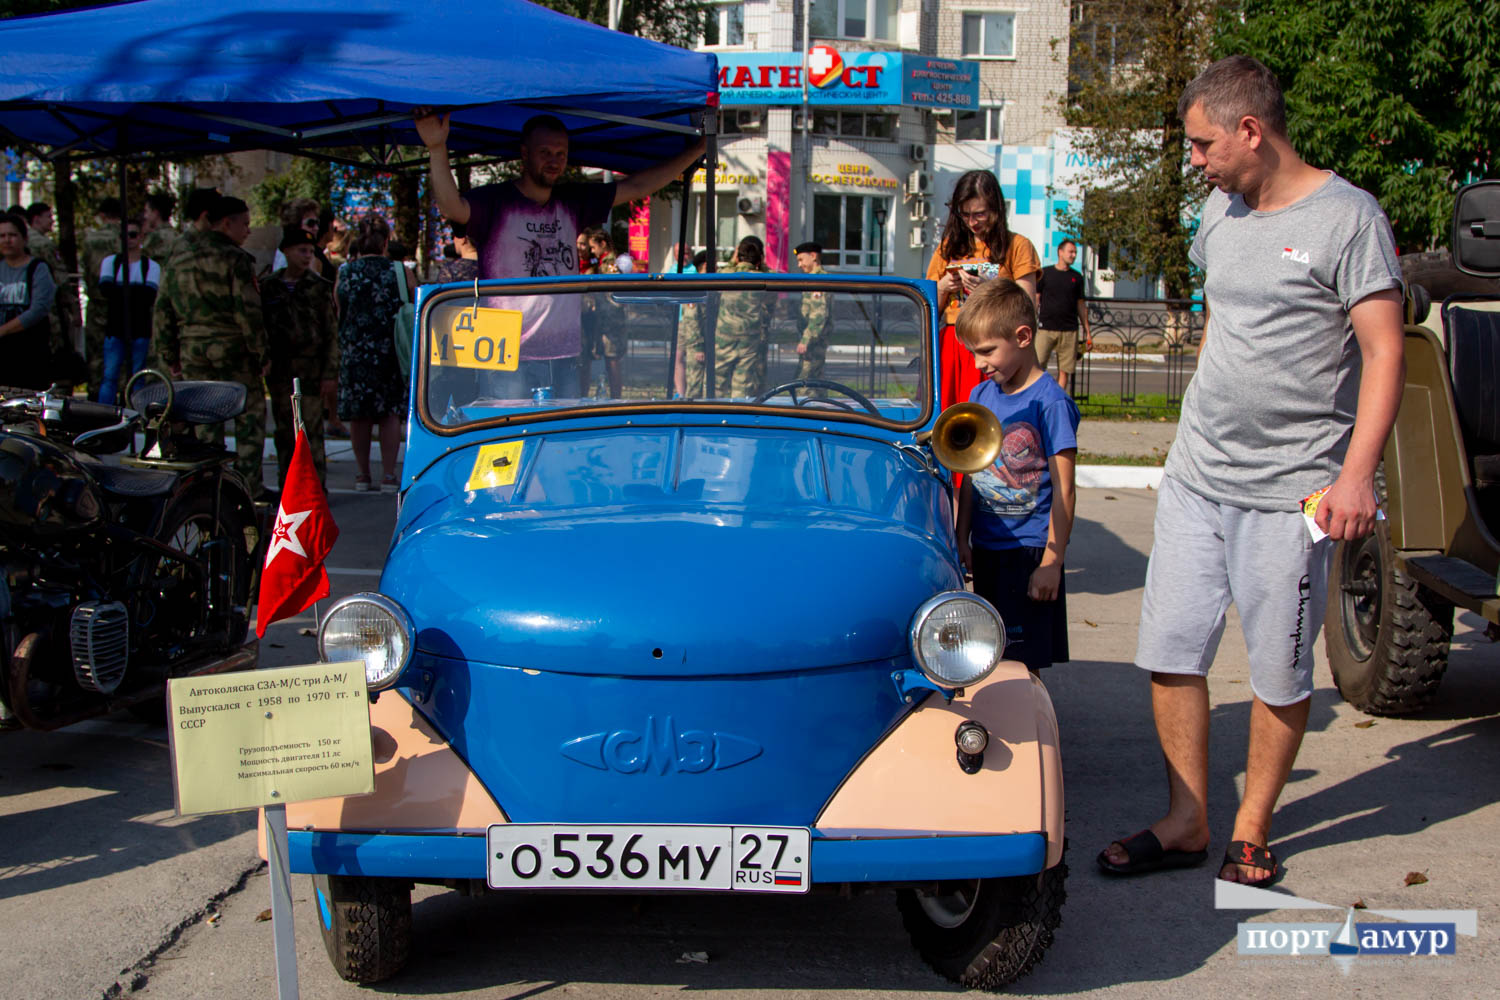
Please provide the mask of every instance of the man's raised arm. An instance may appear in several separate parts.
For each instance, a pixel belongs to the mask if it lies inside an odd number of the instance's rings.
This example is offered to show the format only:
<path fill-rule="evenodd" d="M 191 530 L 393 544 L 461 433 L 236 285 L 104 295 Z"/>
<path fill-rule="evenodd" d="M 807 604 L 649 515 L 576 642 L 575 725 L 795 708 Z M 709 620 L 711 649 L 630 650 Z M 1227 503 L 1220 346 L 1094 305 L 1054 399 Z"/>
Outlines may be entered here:
<path fill-rule="evenodd" d="M 415 125 L 418 133 L 429 153 L 431 182 L 434 201 L 441 214 L 451 222 L 467 225 L 470 215 L 470 207 L 458 190 L 450 164 L 447 144 L 450 123 L 448 114 L 430 113 L 416 116 Z"/>
<path fill-rule="evenodd" d="M 672 160 L 637 172 L 616 182 L 615 206 L 647 198 L 680 176 L 690 165 L 703 156 L 706 150 L 706 140 L 701 140 L 692 147 Z M 436 169 L 436 160 L 434 159 L 434 172 Z"/>

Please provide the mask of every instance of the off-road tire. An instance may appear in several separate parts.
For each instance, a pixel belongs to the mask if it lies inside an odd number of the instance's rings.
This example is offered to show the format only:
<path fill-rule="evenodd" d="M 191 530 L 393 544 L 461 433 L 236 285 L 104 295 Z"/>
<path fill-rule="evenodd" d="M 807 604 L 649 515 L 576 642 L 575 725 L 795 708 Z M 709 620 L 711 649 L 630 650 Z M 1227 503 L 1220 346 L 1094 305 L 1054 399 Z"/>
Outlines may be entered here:
<path fill-rule="evenodd" d="M 998 991 L 1033 969 L 1052 943 L 1066 897 L 1065 882 L 1068 866 L 1063 862 L 1037 875 L 977 880 L 978 895 L 968 916 L 955 927 L 938 925 L 925 910 L 915 890 L 899 890 L 896 901 L 906 929 L 917 952 L 937 973 L 966 987 Z"/>
<path fill-rule="evenodd" d="M 1343 699 L 1365 713 L 1381 716 L 1405 715 L 1419 711 L 1431 704 L 1446 670 L 1453 627 L 1453 606 L 1397 569 L 1387 522 L 1377 522 L 1375 533 L 1370 538 L 1338 543 L 1333 553 L 1325 625 L 1325 645 L 1335 685 Z M 1362 636 L 1355 599 L 1342 589 L 1366 545 L 1379 586 L 1365 613 L 1376 630 L 1372 640 Z"/>
<path fill-rule="evenodd" d="M 313 875 L 313 882 L 318 921 L 326 951 L 336 972 L 345 980 L 363 985 L 382 981 L 399 973 L 410 957 L 412 932 L 411 883 L 398 879 L 328 875 Z"/>

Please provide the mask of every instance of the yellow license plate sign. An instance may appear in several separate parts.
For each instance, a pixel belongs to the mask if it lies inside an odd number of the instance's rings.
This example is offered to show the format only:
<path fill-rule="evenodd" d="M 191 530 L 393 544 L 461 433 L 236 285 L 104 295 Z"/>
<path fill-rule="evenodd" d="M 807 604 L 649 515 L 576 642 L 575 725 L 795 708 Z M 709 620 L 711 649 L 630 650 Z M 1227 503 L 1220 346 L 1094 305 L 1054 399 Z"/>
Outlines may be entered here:
<path fill-rule="evenodd" d="M 517 371 L 519 363 L 519 349 L 522 327 L 521 311 L 473 306 L 454 312 L 445 329 L 440 323 L 433 331 L 430 360 L 433 365 L 497 371 Z"/>

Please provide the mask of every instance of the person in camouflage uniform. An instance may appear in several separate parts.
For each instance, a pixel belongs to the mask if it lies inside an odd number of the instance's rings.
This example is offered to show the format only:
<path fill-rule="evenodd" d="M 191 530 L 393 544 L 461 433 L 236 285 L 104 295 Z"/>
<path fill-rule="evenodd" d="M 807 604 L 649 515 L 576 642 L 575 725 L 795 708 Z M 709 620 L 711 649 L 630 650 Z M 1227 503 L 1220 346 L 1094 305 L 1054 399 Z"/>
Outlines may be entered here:
<path fill-rule="evenodd" d="M 280 484 L 285 485 L 295 445 L 295 427 L 292 403 L 293 379 L 301 379 L 302 392 L 301 411 L 308 443 L 319 479 L 326 486 L 323 392 L 331 385 L 336 392 L 339 355 L 337 320 L 334 305 L 334 284 L 316 273 L 315 235 L 297 225 L 284 227 L 280 246 L 288 265 L 272 273 L 262 285 L 262 302 L 272 365 L 266 379 L 271 401 Z"/>
<path fill-rule="evenodd" d="M 118 198 L 109 197 L 101 201 L 96 217 L 99 226 L 86 232 L 81 242 L 79 258 L 85 296 L 84 351 L 88 365 L 88 397 L 97 401 L 102 378 L 103 366 L 103 346 L 106 335 L 108 304 L 100 288 L 100 266 L 105 257 L 121 252 L 122 242 L 120 225 L 122 206 Z"/>
<path fill-rule="evenodd" d="M 82 326 L 76 282 L 72 278 L 57 246 L 50 236 L 54 223 L 52 207 L 37 201 L 26 208 L 26 215 L 29 227 L 27 248 L 31 254 L 47 263 L 57 291 L 51 321 L 51 348 L 55 356 L 61 349 L 74 347 L 76 333 Z"/>
<path fill-rule="evenodd" d="M 236 444 L 235 466 L 257 498 L 263 493 L 261 466 L 265 436 L 265 393 L 263 378 L 269 364 L 260 293 L 254 275 L 254 256 L 240 248 L 250 231 L 248 206 L 238 198 L 219 198 L 210 216 L 213 229 L 184 246 L 180 242 L 163 277 L 154 312 L 155 352 L 176 377 L 187 379 L 237 381 L 247 386 L 247 410 L 233 421 Z M 200 440 L 223 447 L 223 425 L 197 427 Z"/>
<path fill-rule="evenodd" d="M 796 350 L 800 358 L 796 379 L 821 379 L 823 375 L 830 329 L 829 304 L 826 291 L 808 291 L 801 294 L 802 332 Z M 822 246 L 809 240 L 795 247 L 796 261 L 803 272 L 814 275 L 827 273 L 821 265 Z M 827 394 L 825 389 L 814 389 L 808 394 L 821 398 Z"/>
<path fill-rule="evenodd" d="M 622 311 L 600 294 L 591 294 L 584 300 L 582 320 L 583 337 L 578 366 L 580 399 L 589 398 L 594 359 L 604 359 L 610 390 L 610 398 L 622 398 L 622 380 L 620 340 L 611 330 L 622 320 Z M 581 271 L 584 275 L 620 273 L 609 237 L 602 229 L 595 227 L 587 230 L 592 263 Z"/>
<path fill-rule="evenodd" d="M 164 268 L 170 259 L 172 248 L 179 234 L 171 227 L 171 217 L 176 205 L 176 199 L 166 192 L 155 192 L 147 196 L 145 209 L 142 216 L 144 233 L 141 246 L 142 254 Z"/>
<path fill-rule="evenodd" d="M 765 389 L 770 309 L 770 299 L 765 292 L 727 292 L 720 296 L 715 343 L 715 369 L 718 398 L 744 398 L 756 396 Z M 738 245 L 725 273 L 750 272 L 766 272 L 763 242 L 755 236 L 746 236 Z"/>
<path fill-rule="evenodd" d="M 165 269 L 175 255 L 180 251 L 189 250 L 205 237 L 212 227 L 209 218 L 213 206 L 222 196 L 215 188 L 196 188 L 189 196 L 184 208 L 185 225 L 180 232 L 167 226 L 154 230 L 143 245 L 143 252 L 155 259 Z"/>

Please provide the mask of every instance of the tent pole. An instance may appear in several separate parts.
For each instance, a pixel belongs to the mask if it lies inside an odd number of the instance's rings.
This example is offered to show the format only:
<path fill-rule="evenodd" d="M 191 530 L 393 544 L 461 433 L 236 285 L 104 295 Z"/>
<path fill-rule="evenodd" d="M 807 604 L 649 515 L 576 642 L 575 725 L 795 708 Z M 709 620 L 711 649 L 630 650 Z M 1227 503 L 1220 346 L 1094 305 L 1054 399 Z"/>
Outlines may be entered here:
<path fill-rule="evenodd" d="M 689 252 L 688 236 L 691 199 L 691 181 L 696 168 L 696 163 L 689 166 L 683 174 L 683 198 L 679 229 L 677 273 L 683 273 Z"/>
<path fill-rule="evenodd" d="M 128 285 L 130 278 L 130 269 L 128 228 L 129 208 L 127 188 L 127 160 L 123 151 L 118 158 L 118 178 L 120 193 L 121 214 L 119 223 L 120 229 L 120 256 L 117 261 L 117 265 L 123 265 L 122 272 L 126 285 L 120 293 L 122 328 L 126 358 L 131 356 L 132 337 Z M 121 147 L 126 146 L 126 127 L 123 121 L 119 124 L 119 138 Z"/>
<path fill-rule="evenodd" d="M 718 162 L 717 157 L 717 108 L 709 108 L 704 111 L 703 123 L 706 142 L 705 167 L 705 208 L 704 217 L 707 221 L 706 248 L 706 267 L 708 274 L 717 272 L 717 252 L 716 241 L 717 231 L 715 177 Z M 718 390 L 716 368 L 717 309 L 715 304 L 713 308 L 706 308 L 700 320 L 705 354 L 705 398 L 716 398 Z"/>

